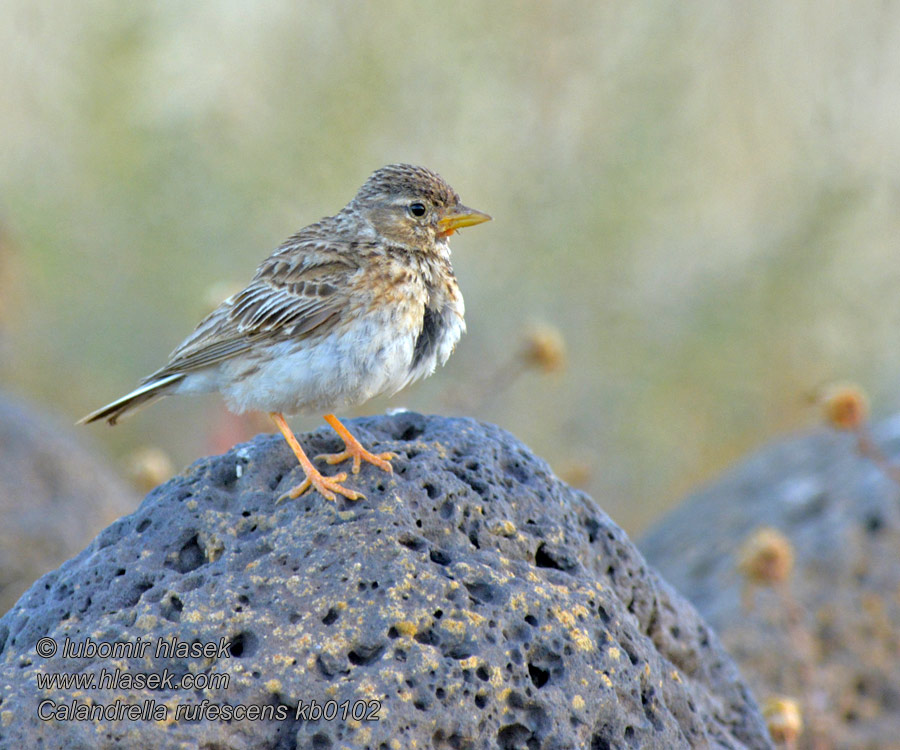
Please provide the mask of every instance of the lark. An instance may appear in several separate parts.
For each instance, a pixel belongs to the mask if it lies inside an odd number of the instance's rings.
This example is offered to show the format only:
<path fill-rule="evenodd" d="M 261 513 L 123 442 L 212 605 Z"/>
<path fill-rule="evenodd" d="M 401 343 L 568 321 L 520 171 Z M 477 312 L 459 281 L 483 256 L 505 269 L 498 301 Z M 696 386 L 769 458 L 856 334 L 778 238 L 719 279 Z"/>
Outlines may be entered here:
<path fill-rule="evenodd" d="M 285 419 L 285 414 L 320 413 L 344 441 L 344 451 L 315 457 L 333 465 L 352 459 L 352 473 L 358 474 L 362 460 L 391 473 L 393 453 L 371 454 L 335 416 L 335 412 L 362 404 L 377 395 L 396 392 L 445 364 L 465 330 L 463 298 L 452 269 L 449 238 L 459 229 L 489 221 L 491 216 L 463 205 L 457 193 L 435 171 L 406 164 L 393 164 L 375 171 L 341 212 L 299 230 L 260 265 L 247 288 L 223 301 L 173 352 L 165 366 L 143 379 L 136 390 L 81 419 L 82 424 L 106 419 L 112 425 L 122 416 L 168 395 L 220 392 L 230 410 L 238 414 L 251 410 L 267 412 L 295 454 L 306 479 L 282 497 L 297 498 L 311 487 L 332 502 L 338 494 L 355 501 L 364 495 L 343 485 L 348 475 L 324 476 L 307 456 Z"/>

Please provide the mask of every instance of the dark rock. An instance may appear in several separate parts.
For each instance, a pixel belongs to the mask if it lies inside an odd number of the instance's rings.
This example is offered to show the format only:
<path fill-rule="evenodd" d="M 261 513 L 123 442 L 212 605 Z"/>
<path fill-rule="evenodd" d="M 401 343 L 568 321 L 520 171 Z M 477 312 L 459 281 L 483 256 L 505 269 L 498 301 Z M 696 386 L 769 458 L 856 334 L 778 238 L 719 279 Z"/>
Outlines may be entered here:
<path fill-rule="evenodd" d="M 896 747 L 900 733 L 900 493 L 900 488 L 881 467 L 857 454 L 854 435 L 826 431 L 769 446 L 711 486 L 694 495 L 646 534 L 640 545 L 648 560 L 681 592 L 688 597 L 715 628 L 761 700 L 783 693 L 800 701 L 807 726 L 800 747 L 881 748 Z M 763 526 L 776 528 L 789 539 L 795 558 L 793 573 L 783 587 L 747 590 L 737 568 L 738 550 L 753 531 Z M 900 418 L 893 418 L 875 432 L 876 441 L 894 461 L 900 460 Z"/>
<path fill-rule="evenodd" d="M 367 493 L 365 501 L 330 503 L 315 493 L 275 505 L 276 498 L 302 478 L 295 460 L 280 436 L 262 436 L 222 456 L 200 460 L 189 471 L 151 492 L 136 512 L 109 527 L 80 555 L 40 580 L 0 622 L 2 747 L 87 748 L 123 747 L 284 748 L 603 748 L 770 747 L 760 715 L 734 665 L 696 612 L 646 565 L 626 536 L 589 498 L 559 482 L 544 463 L 502 430 L 470 420 L 433 418 L 405 412 L 391 417 L 355 420 L 352 427 L 368 447 L 397 453 L 392 477 L 368 465 L 347 483 Z M 135 643 L 176 637 L 188 643 L 230 642 L 230 655 L 111 658 L 40 658 L 34 649 L 42 636 L 83 645 L 86 640 Z M 119 668 L 129 673 L 226 674 L 231 682 L 222 689 L 37 689 L 36 676 L 59 672 L 89 676 Z M 75 696 L 102 706 L 153 701 L 169 720 L 44 722 L 36 715 L 41 699 L 69 705 Z M 216 705 L 266 707 L 275 718 L 238 721 L 171 721 L 180 705 L 197 711 L 204 700 Z M 333 433 L 322 430 L 301 439 L 311 455 L 341 447 Z M 336 708 L 334 721 L 315 713 Z"/>
<path fill-rule="evenodd" d="M 37 578 L 78 552 L 106 525 L 137 506 L 138 496 L 76 437 L 71 426 L 58 424 L 35 406 L 0 394 L 0 459 L 3 469 L 0 473 L 0 612 L 5 612 Z"/>

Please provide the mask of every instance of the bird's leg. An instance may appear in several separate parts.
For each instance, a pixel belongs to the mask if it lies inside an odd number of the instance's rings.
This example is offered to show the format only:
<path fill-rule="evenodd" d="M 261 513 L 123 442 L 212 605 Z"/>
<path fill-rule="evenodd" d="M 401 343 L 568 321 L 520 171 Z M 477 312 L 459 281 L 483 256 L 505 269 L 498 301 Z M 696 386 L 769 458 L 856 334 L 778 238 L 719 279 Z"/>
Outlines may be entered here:
<path fill-rule="evenodd" d="M 349 458 L 353 459 L 352 473 L 359 473 L 361 460 L 364 460 L 389 473 L 393 472 L 392 466 L 388 461 L 396 456 L 391 453 L 373 454 L 365 449 L 360 443 L 338 419 L 334 414 L 327 414 L 323 417 L 345 442 L 345 450 L 335 454 L 325 454 L 315 457 L 318 459 L 322 458 L 329 464 L 337 464 Z"/>
<path fill-rule="evenodd" d="M 301 484 L 279 497 L 278 502 L 286 498 L 296 499 L 312 486 L 325 498 L 332 501 L 336 500 L 335 492 L 351 500 L 365 497 L 360 493 L 343 487 L 340 483 L 347 478 L 347 474 L 343 472 L 333 477 L 326 477 L 319 472 L 306 455 L 281 413 L 270 412 L 269 415 L 295 454 L 306 476 L 305 480 Z"/>

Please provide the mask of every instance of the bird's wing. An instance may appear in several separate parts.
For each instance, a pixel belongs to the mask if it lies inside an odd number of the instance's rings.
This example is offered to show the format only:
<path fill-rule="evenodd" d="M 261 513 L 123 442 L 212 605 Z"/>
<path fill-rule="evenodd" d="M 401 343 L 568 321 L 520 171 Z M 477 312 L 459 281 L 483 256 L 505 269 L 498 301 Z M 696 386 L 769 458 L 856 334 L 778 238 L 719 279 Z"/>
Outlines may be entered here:
<path fill-rule="evenodd" d="M 335 327 L 349 302 L 349 279 L 359 268 L 353 254 L 334 243 L 327 244 L 291 245 L 271 256 L 259 267 L 253 280 L 244 290 L 225 301 L 199 324 L 195 330 L 171 355 L 167 365 L 141 382 L 148 382 L 175 373 L 183 373 L 202 369 L 247 352 L 263 338 L 300 340 L 308 336 L 325 334 Z"/>

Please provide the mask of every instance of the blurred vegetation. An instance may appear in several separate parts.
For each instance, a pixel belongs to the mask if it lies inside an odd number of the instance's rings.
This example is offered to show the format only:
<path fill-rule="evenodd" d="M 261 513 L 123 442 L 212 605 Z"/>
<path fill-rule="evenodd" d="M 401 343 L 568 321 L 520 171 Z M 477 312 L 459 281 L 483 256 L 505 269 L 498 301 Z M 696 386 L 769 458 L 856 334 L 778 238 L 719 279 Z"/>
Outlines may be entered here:
<path fill-rule="evenodd" d="M 469 204 L 492 213 L 495 221 L 454 238 L 454 264 L 466 298 L 469 332 L 446 368 L 412 390 L 362 406 L 363 414 L 401 405 L 427 412 L 471 413 L 459 393 L 477 393 L 475 416 L 510 429 L 564 474 L 570 470 L 618 522 L 634 533 L 691 487 L 771 436 L 815 421 L 804 395 L 828 380 L 849 378 L 864 384 L 878 413 L 897 409 L 900 366 L 897 244 L 900 233 L 900 5 L 872 0 L 838 4 L 648 0 L 626 3 L 258 2 L 130 3 L 90 0 L 72 4 L 4 0 L 0 40 L 0 227 L 2 383 L 75 419 L 127 391 L 162 362 L 205 312 L 210 289 L 245 282 L 268 252 L 299 227 L 342 207 L 372 170 L 393 160 L 421 163 L 441 172 Z M 181 466 L 220 445 L 224 417 L 217 397 L 165 401 L 117 428 L 93 431 L 121 461 L 146 444 L 161 447 Z M 529 370 L 484 402 L 485 385 L 521 347 L 526 324 L 556 326 L 565 338 L 566 366 L 560 373 Z M 244 440 L 256 427 L 244 423 L 226 434 Z M 301 430 L 321 424 L 314 417 L 294 420 Z"/>

